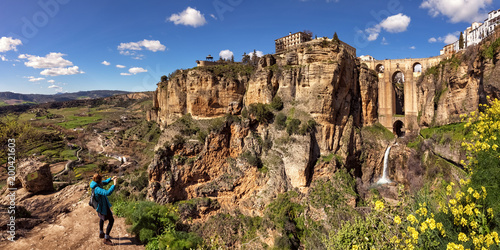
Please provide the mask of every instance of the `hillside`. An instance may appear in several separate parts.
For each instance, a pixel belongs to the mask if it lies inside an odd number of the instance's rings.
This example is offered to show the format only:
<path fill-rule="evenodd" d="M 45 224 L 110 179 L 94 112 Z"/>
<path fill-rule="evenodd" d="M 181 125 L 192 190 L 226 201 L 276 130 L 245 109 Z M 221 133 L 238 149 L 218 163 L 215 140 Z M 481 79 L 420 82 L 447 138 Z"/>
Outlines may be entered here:
<path fill-rule="evenodd" d="M 102 98 L 120 94 L 125 94 L 130 92 L 125 91 L 107 90 L 95 90 L 91 91 L 81 91 L 73 93 L 60 93 L 51 95 L 33 94 L 23 94 L 8 92 L 0 92 L 0 106 L 7 105 L 30 104 L 38 104 L 52 102 L 57 102 L 74 100 Z"/>

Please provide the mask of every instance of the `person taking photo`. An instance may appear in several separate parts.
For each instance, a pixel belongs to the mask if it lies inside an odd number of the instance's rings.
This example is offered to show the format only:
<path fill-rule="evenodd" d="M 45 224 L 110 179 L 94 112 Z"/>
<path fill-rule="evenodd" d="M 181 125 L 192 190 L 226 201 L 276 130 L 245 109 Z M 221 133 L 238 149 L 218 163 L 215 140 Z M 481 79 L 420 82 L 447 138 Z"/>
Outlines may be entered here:
<path fill-rule="evenodd" d="M 110 232 L 113 226 L 114 220 L 113 215 L 110 208 L 112 206 L 107 197 L 113 193 L 117 184 L 117 178 L 118 177 L 114 176 L 103 181 L 101 174 L 94 174 L 92 182 L 90 184 L 90 188 L 92 188 L 94 192 L 95 197 L 97 201 L 97 206 L 96 210 L 99 218 L 99 238 L 104 238 L 103 243 L 107 245 L 114 245 L 110 239 Z M 108 190 L 104 189 L 104 186 L 111 182 L 113 179 L 113 184 Z M 108 224 L 106 230 L 105 234 L 103 230 L 104 222 L 104 221 L 108 220 Z"/>

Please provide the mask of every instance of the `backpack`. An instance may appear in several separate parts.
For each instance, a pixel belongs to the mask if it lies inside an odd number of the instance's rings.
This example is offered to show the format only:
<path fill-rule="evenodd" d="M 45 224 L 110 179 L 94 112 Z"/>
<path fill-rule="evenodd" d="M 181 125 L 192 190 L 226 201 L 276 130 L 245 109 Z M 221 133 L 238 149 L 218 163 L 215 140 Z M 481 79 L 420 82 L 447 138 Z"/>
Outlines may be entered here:
<path fill-rule="evenodd" d="M 94 193 L 95 188 L 93 188 L 91 194 L 89 202 L 89 206 L 94 207 L 92 208 L 97 209 L 98 203 L 97 199 L 95 195 L 95 191 Z"/>

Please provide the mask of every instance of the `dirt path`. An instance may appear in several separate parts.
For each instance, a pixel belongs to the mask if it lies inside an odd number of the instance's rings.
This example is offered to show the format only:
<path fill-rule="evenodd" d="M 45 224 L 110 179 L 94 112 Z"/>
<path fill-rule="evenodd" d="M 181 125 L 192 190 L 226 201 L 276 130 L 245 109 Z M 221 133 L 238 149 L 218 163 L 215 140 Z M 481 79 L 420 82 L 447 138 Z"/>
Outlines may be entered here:
<path fill-rule="evenodd" d="M 124 218 L 119 218 L 115 217 L 115 222 L 111 234 L 112 240 L 116 246 L 108 246 L 102 243 L 102 239 L 98 238 L 98 218 L 95 211 L 87 205 L 88 201 L 84 200 L 77 203 L 75 210 L 67 214 L 60 214 L 54 224 L 44 223 L 32 229 L 25 237 L 13 242 L 0 242 L 0 249 L 18 249 L 22 250 L 31 249 L 144 249 L 144 246 L 138 245 L 134 238 L 127 232 Z M 106 221 L 105 227 L 108 225 Z"/>

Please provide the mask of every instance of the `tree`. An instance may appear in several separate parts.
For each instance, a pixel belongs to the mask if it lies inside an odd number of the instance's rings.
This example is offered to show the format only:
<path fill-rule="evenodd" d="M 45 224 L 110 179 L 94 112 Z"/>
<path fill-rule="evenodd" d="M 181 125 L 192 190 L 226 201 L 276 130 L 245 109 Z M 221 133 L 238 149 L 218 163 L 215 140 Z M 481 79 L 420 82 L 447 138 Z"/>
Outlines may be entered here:
<path fill-rule="evenodd" d="M 161 82 L 166 82 L 168 79 L 169 78 L 165 75 L 164 74 L 161 78 Z"/>
<path fill-rule="evenodd" d="M 250 63 L 250 59 L 251 59 L 249 55 L 245 54 L 247 53 L 245 51 L 242 58 L 242 63 L 245 64 L 246 64 Z"/>
<path fill-rule="evenodd" d="M 306 40 L 311 40 L 313 36 L 313 32 L 309 30 L 304 30 L 303 32 L 306 36 Z"/>
<path fill-rule="evenodd" d="M 230 60 L 233 64 L 234 62 L 234 55 L 232 55 Z"/>
<path fill-rule="evenodd" d="M 254 48 L 254 52 L 253 50 L 251 61 L 253 66 L 256 66 L 258 64 L 259 58 L 255 49 Z"/>
<path fill-rule="evenodd" d="M 464 48 L 464 39 L 462 31 L 460 34 L 459 43 L 459 48 L 460 50 Z"/>
<path fill-rule="evenodd" d="M 333 41 L 335 42 L 339 42 L 340 41 L 336 32 L 335 32 L 333 37 Z"/>

